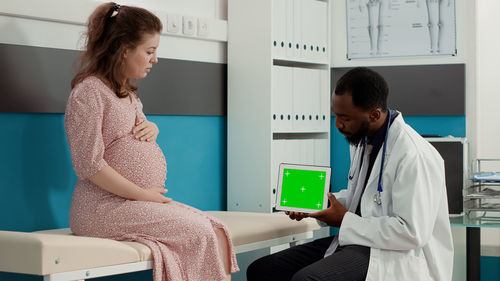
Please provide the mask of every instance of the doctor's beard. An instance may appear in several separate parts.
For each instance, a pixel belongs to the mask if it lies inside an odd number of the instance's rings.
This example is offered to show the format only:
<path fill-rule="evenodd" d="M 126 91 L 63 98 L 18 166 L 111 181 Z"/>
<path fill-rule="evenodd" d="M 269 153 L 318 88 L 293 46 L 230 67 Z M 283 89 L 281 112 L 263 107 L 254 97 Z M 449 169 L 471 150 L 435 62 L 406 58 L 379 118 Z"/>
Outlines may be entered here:
<path fill-rule="evenodd" d="M 339 132 L 343 134 L 348 142 L 352 145 L 357 146 L 363 138 L 365 138 L 368 134 L 370 130 L 370 125 L 369 121 L 365 120 L 361 124 L 359 128 L 355 133 L 346 135 L 346 133 L 339 129 Z"/>

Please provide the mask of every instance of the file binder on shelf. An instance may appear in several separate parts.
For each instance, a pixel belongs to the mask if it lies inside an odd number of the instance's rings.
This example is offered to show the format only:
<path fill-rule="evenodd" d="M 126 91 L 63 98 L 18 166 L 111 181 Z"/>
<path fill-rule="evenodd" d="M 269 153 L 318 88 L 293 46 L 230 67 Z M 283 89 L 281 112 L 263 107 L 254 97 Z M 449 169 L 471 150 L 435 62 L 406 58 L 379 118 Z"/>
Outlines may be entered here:
<path fill-rule="evenodd" d="M 286 27 L 285 8 L 285 4 L 287 0 L 272 0 L 272 9 L 273 15 L 271 25 L 272 23 L 272 30 L 273 38 L 272 42 L 273 56 L 279 58 L 285 57 L 285 48 L 286 37 L 285 39 L 286 33 Z"/>
<path fill-rule="evenodd" d="M 295 67 L 280 66 L 272 65 L 271 89 L 271 110 L 272 128 L 273 132 L 327 132 L 330 130 L 326 117 L 330 115 L 330 100 L 329 91 L 328 71 L 320 69 L 311 69 Z"/>
<path fill-rule="evenodd" d="M 330 83 L 330 71 L 321 70 L 321 76 L 320 87 L 321 85 L 320 94 L 320 113 L 319 117 L 320 121 L 320 128 L 325 131 L 330 131 L 331 106 Z M 329 95 L 324 95 L 325 91 L 329 93 Z"/>
<path fill-rule="evenodd" d="M 325 64 L 329 64 L 329 27 L 329 1 L 311 0 L 271 0 L 271 14 L 272 38 L 271 43 L 273 56 L 277 59 L 292 60 Z"/>
<path fill-rule="evenodd" d="M 293 32 L 294 32 L 292 48 L 294 49 L 294 58 L 302 58 L 303 53 L 302 50 L 303 39 L 302 38 L 303 31 L 302 27 L 304 23 L 303 21 L 303 17 L 302 13 L 303 9 L 302 6 L 303 0 L 292 0 L 294 1 L 289 1 L 287 2 L 293 3 L 294 8 L 293 6 L 294 11 L 293 18 L 294 28 Z"/>
<path fill-rule="evenodd" d="M 271 82 L 272 86 L 271 97 L 271 107 L 272 129 L 275 132 L 290 132 L 292 129 L 293 88 L 292 82 L 292 76 L 293 70 L 291 67 L 273 66 L 272 69 L 272 75 Z"/>

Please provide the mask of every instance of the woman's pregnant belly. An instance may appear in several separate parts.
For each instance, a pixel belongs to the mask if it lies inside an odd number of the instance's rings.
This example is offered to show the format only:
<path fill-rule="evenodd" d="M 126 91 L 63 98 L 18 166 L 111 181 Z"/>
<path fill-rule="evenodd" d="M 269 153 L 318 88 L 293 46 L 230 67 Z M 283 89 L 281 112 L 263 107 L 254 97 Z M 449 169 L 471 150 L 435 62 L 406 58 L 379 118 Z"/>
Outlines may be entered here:
<path fill-rule="evenodd" d="M 162 151 L 159 147 L 156 142 L 139 141 L 135 139 L 131 133 L 114 141 L 105 149 L 104 158 L 110 166 L 127 179 L 144 188 L 163 187 L 166 179 L 166 162 Z"/>

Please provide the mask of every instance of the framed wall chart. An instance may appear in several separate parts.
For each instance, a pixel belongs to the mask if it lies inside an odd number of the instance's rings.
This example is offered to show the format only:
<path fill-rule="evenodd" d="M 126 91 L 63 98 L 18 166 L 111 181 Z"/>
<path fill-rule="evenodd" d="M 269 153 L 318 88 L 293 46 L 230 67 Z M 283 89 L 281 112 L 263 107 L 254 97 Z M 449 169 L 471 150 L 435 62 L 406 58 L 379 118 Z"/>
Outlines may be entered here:
<path fill-rule="evenodd" d="M 455 0 L 346 0 L 347 54 L 347 59 L 383 57 L 414 56 L 456 55 L 456 29 Z"/>

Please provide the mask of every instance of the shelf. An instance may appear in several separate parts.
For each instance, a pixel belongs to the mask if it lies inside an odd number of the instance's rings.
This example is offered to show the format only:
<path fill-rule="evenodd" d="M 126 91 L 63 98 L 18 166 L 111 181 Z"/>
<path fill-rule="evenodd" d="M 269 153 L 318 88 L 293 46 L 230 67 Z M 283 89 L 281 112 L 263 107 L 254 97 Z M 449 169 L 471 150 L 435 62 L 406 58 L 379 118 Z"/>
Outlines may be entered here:
<path fill-rule="evenodd" d="M 473 166 L 472 173 L 469 179 L 470 184 L 467 188 L 463 190 L 464 204 L 464 211 L 467 217 L 474 219 L 487 217 L 487 213 L 491 218 L 491 214 L 496 214 L 492 217 L 496 220 L 500 222 L 500 216 L 496 216 L 500 211 L 500 178 L 496 172 L 486 171 L 482 169 L 487 161 L 489 165 L 494 164 L 500 164 L 500 159 L 476 159 Z"/>
<path fill-rule="evenodd" d="M 482 181 L 471 181 L 472 185 L 471 184 L 470 188 L 477 188 L 491 186 L 495 186 L 500 187 L 500 182 Z"/>
<path fill-rule="evenodd" d="M 485 217 L 483 216 L 475 218 L 471 218 L 467 216 L 460 216 L 456 217 L 450 217 L 450 224 L 453 226 L 475 227 L 477 227 L 500 228 L 500 217 L 496 218 L 497 217 Z"/>
<path fill-rule="evenodd" d="M 482 203 L 480 207 L 470 208 L 466 208 L 466 211 L 481 211 L 496 212 L 500 212 L 500 203 Z"/>
<path fill-rule="evenodd" d="M 326 61 L 312 61 L 304 59 L 281 59 L 274 58 L 273 61 L 273 65 L 283 66 L 296 67 L 308 68 L 317 69 L 328 69 L 330 66 L 328 62 Z"/>
<path fill-rule="evenodd" d="M 465 196 L 465 198 L 474 199 L 493 199 L 495 198 L 500 199 L 500 190 L 495 190 L 491 188 L 486 188 L 482 190 L 481 191 L 469 194 Z"/>
<path fill-rule="evenodd" d="M 304 132 L 284 133 L 276 132 L 274 133 L 273 134 L 273 140 L 290 139 L 328 139 L 329 137 L 329 132 Z"/>

